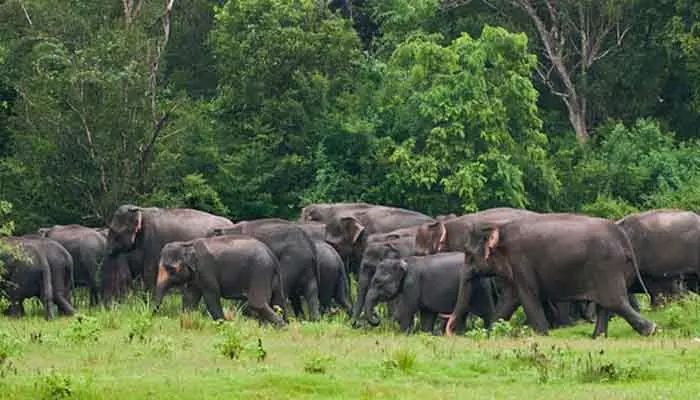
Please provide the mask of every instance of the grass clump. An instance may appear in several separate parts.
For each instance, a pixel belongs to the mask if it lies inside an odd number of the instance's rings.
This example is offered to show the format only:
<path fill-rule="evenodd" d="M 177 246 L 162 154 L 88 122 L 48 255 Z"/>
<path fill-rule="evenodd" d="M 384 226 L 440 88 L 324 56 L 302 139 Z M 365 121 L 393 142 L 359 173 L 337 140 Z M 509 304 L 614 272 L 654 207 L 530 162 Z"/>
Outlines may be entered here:
<path fill-rule="evenodd" d="M 151 314 L 144 312 L 137 316 L 132 322 L 130 326 L 129 331 L 127 337 L 127 342 L 131 343 L 135 341 L 142 343 L 146 343 L 149 339 L 148 335 L 151 330 L 153 326 L 153 319 Z"/>
<path fill-rule="evenodd" d="M 244 349 L 242 335 L 240 330 L 230 324 L 220 322 L 218 327 L 219 335 L 223 338 L 216 346 L 220 353 L 231 360 L 235 359 L 239 359 Z"/>
<path fill-rule="evenodd" d="M 386 374 L 396 370 L 406 373 L 410 371 L 415 367 L 417 356 L 416 352 L 409 348 L 405 347 L 402 347 L 395 350 L 387 357 L 382 362 L 382 368 Z"/>
<path fill-rule="evenodd" d="M 66 338 L 70 341 L 77 344 L 88 342 L 96 342 L 99 340 L 102 330 L 99 322 L 97 318 L 85 315 L 79 315 L 73 319 L 66 333 Z"/>
<path fill-rule="evenodd" d="M 313 374 L 325 374 L 329 369 L 335 360 L 334 357 L 318 353 L 314 353 L 308 356 L 304 362 L 303 369 L 306 373 Z"/>

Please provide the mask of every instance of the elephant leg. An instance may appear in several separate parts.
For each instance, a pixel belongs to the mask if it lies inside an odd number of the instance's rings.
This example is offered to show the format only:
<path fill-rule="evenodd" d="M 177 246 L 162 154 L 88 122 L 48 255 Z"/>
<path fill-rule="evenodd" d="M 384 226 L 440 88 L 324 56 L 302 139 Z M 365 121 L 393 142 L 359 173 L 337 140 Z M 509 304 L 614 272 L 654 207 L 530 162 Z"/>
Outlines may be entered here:
<path fill-rule="evenodd" d="M 185 286 L 182 290 L 182 311 L 185 312 L 195 311 L 200 303 L 202 296 L 202 292 L 197 288 L 189 286 Z"/>
<path fill-rule="evenodd" d="M 590 323 L 592 323 L 596 321 L 596 305 L 594 302 L 588 301 L 584 303 L 583 307 L 582 316 L 584 320 Z"/>
<path fill-rule="evenodd" d="M 305 287 L 304 292 L 304 296 L 307 302 L 309 313 L 309 319 L 312 321 L 318 321 L 320 318 L 320 309 L 319 292 L 317 280 L 312 276 L 308 281 Z"/>
<path fill-rule="evenodd" d="M 435 322 L 437 318 L 437 313 L 424 310 L 420 310 L 420 328 L 422 332 L 434 333 L 434 328 Z"/>
<path fill-rule="evenodd" d="M 628 299 L 629 303 L 634 310 L 638 312 L 640 311 L 640 306 L 636 297 L 634 293 L 628 293 Z"/>
<path fill-rule="evenodd" d="M 304 313 L 302 305 L 301 295 L 298 293 L 294 294 L 290 296 L 290 301 L 292 308 L 294 314 L 297 319 L 300 319 L 304 317 Z"/>
<path fill-rule="evenodd" d="M 519 289 L 518 293 L 530 326 L 532 327 L 534 331 L 542 335 L 548 335 L 549 324 L 547 319 L 541 302 L 534 293 L 528 293 L 523 289 Z"/>
<path fill-rule="evenodd" d="M 209 291 L 203 294 L 204 300 L 208 311 L 211 317 L 215 320 L 224 320 L 224 315 L 219 294 L 212 291 Z"/>
<path fill-rule="evenodd" d="M 555 321 L 559 328 L 560 327 L 568 326 L 574 324 L 571 318 L 571 314 L 573 309 L 571 301 L 560 301 L 558 302 L 554 302 L 553 304 L 556 311 L 555 316 L 556 314 Z"/>
<path fill-rule="evenodd" d="M 287 313 L 286 302 L 283 296 L 282 291 L 278 288 L 274 289 L 273 288 L 270 304 L 273 308 L 276 306 L 280 308 L 282 312 L 282 318 L 286 324 L 288 321 L 288 317 Z"/>
<path fill-rule="evenodd" d="M 347 279 L 344 275 L 339 281 L 336 286 L 334 298 L 335 302 L 350 316 L 352 315 L 352 305 L 350 299 L 350 292 L 349 287 L 347 283 Z"/>
<path fill-rule="evenodd" d="M 625 300 L 622 304 L 611 306 L 610 305 L 609 310 L 619 315 L 627 321 L 633 329 L 643 336 L 650 336 L 656 331 L 656 324 L 646 319 L 627 302 Z"/>
<path fill-rule="evenodd" d="M 598 305 L 596 305 L 597 312 L 597 316 L 596 325 L 593 333 L 592 338 L 596 339 L 599 335 L 603 334 L 607 336 L 607 330 L 610 314 L 608 310 L 603 308 Z"/>
<path fill-rule="evenodd" d="M 285 326 L 286 324 L 284 320 L 277 314 L 274 311 L 269 304 L 264 304 L 260 306 L 255 306 L 249 303 L 249 307 L 256 312 L 258 318 L 261 323 L 268 322 L 278 327 Z"/>
<path fill-rule="evenodd" d="M 520 303 L 515 288 L 509 283 L 504 285 L 502 297 L 497 307 L 496 320 L 501 319 L 505 321 L 509 321 L 512 317 Z"/>

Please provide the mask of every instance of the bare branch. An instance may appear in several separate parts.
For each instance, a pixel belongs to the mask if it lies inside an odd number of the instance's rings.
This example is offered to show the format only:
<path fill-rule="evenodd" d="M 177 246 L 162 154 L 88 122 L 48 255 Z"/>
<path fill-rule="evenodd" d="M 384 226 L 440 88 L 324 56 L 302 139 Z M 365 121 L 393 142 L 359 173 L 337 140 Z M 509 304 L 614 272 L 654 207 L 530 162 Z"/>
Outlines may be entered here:
<path fill-rule="evenodd" d="M 30 26 L 33 26 L 33 24 L 29 14 L 26 8 L 23 3 L 20 2 L 20 5 L 24 13 L 26 19 Z"/>

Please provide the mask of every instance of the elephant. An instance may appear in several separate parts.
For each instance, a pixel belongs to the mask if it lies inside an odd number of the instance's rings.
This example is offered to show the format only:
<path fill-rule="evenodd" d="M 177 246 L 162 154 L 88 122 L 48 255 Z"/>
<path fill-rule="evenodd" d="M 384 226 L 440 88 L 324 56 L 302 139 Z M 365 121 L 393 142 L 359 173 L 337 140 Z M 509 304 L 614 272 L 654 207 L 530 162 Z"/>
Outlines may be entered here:
<path fill-rule="evenodd" d="M 319 295 L 321 313 L 324 314 L 330 309 L 332 299 L 339 306 L 350 316 L 352 309 L 350 297 L 350 290 L 349 281 L 345 270 L 343 261 L 333 247 L 327 243 L 320 241 L 314 241 L 318 258 L 320 272 Z"/>
<path fill-rule="evenodd" d="M 416 312 L 420 311 L 421 331 L 432 332 L 439 313 L 452 313 L 456 302 L 459 285 L 460 271 L 465 261 L 464 253 L 454 252 L 423 256 L 402 257 L 400 251 L 387 243 L 387 257 L 381 261 L 371 282 L 364 307 L 371 324 L 376 324 L 380 321 L 374 320 L 373 309 L 379 301 L 398 299 L 394 316 L 399 320 L 401 331 L 409 333 L 413 325 Z M 495 307 L 493 299 L 493 288 L 490 278 L 472 279 L 471 297 L 468 312 L 474 313 L 483 319 L 486 327 L 490 327 L 495 315 Z"/>
<path fill-rule="evenodd" d="M 660 302 L 658 296 L 659 292 L 672 295 L 678 292 L 679 288 L 674 288 L 674 282 L 683 274 L 700 272 L 700 252 L 697 247 L 700 242 L 700 215 L 690 211 L 667 209 L 658 209 L 629 215 L 617 221 L 617 225 L 626 233 L 632 244 L 638 261 L 641 274 L 644 283 L 655 288 L 649 291 L 652 305 L 657 306 Z M 644 286 L 638 280 L 631 288 L 632 292 L 644 292 Z"/>
<path fill-rule="evenodd" d="M 164 245 L 173 241 L 187 241 L 206 236 L 212 229 L 232 227 L 233 223 L 228 219 L 194 209 L 178 208 L 145 208 L 132 205 L 121 205 L 113 214 L 109 227 L 107 253 L 113 256 L 119 253 L 138 251 L 141 260 L 132 260 L 143 279 L 144 288 L 152 294 L 155 288 L 160 253 Z"/>
<path fill-rule="evenodd" d="M 380 263 L 385 259 L 392 256 L 397 250 L 401 257 L 408 257 L 414 255 L 414 245 L 415 239 L 411 236 L 404 236 L 402 237 L 394 238 L 384 241 L 369 243 L 364 252 L 362 259 L 362 263 L 358 274 L 357 297 L 353 306 L 352 325 L 356 327 L 360 325 L 362 314 L 365 310 L 364 306 L 370 285 Z M 376 321 L 380 318 L 373 313 L 372 315 L 365 315 L 366 321 Z M 393 310 L 393 303 L 389 303 L 389 309 L 390 315 Z"/>
<path fill-rule="evenodd" d="M 251 236 L 265 243 L 278 258 L 282 271 L 284 290 L 290 298 L 296 315 L 300 317 L 303 313 L 298 300 L 297 302 L 294 297 L 301 292 L 307 301 L 310 319 L 315 321 L 320 318 L 319 288 L 320 276 L 318 257 L 314 243 L 309 236 L 297 223 L 275 218 L 267 218 L 240 222 L 229 228 L 212 230 L 209 235 L 213 236 L 225 234 L 242 234 Z"/>
<path fill-rule="evenodd" d="M 372 234 L 387 233 L 398 229 L 412 227 L 434 221 L 432 217 L 410 210 L 382 206 L 358 211 L 339 213 L 327 223 L 325 240 L 332 245 L 346 262 L 349 273 L 357 275 L 359 271 L 362 258 L 367 242 L 367 237 Z"/>
<path fill-rule="evenodd" d="M 299 219 L 299 222 L 304 223 L 314 222 L 325 223 L 329 223 L 338 213 L 351 213 L 357 211 L 361 211 L 377 207 L 382 208 L 383 206 L 365 203 L 319 203 L 317 204 L 312 204 L 302 208 Z"/>
<path fill-rule="evenodd" d="M 130 287 L 132 282 L 136 279 L 141 277 L 139 269 L 139 264 L 142 258 L 140 250 L 134 250 L 127 253 L 120 253 L 113 255 L 107 255 L 103 262 L 100 277 L 101 281 L 100 286 L 102 288 L 101 297 L 104 305 L 110 306 L 115 298 L 119 302 L 123 302 Z"/>
<path fill-rule="evenodd" d="M 421 225 L 417 230 L 415 242 L 415 255 L 427 255 L 442 252 L 463 252 L 464 244 L 480 223 L 501 224 L 525 217 L 539 215 L 538 213 L 523 209 L 502 207 L 489 209 L 446 220 L 431 222 Z M 509 320 L 519 305 L 514 289 L 506 282 L 501 279 L 497 278 L 496 283 L 499 299 L 497 307 L 497 319 Z M 460 319 L 460 325 L 464 322 Z"/>
<path fill-rule="evenodd" d="M 90 294 L 90 306 L 96 306 L 99 302 L 98 271 L 106 251 L 106 237 L 95 229 L 82 226 L 80 225 L 72 224 L 70 225 L 55 225 L 50 228 L 43 228 L 39 229 L 40 235 L 56 241 L 62 245 L 72 256 L 73 262 L 74 283 L 75 287 L 88 287 Z"/>
<path fill-rule="evenodd" d="M 445 221 L 453 219 L 458 218 L 458 215 L 454 213 L 449 213 L 451 214 L 439 215 L 435 216 L 434 220 L 435 219 L 437 221 Z"/>
<path fill-rule="evenodd" d="M 620 315 L 642 336 L 652 335 L 656 329 L 656 324 L 646 319 L 631 306 L 627 293 L 634 279 L 640 276 L 633 248 L 627 235 L 611 220 L 572 214 L 546 214 L 522 218 L 501 225 L 484 223 L 478 225 L 464 242 L 465 266 L 460 276 L 460 289 L 455 309 L 448 321 L 447 331 L 451 336 L 454 320 L 468 309 L 471 292 L 470 280 L 483 276 L 500 276 L 514 287 L 531 327 L 537 332 L 544 335 L 548 335 L 548 324 L 542 304 L 542 300 L 586 300 L 596 302 L 598 309 L 597 321 L 593 334 L 594 338 L 601 334 L 607 335 L 607 328 L 610 312 Z"/>
<path fill-rule="evenodd" d="M 313 241 L 325 241 L 326 223 L 315 222 L 311 222 L 299 223 L 298 225 L 306 232 Z"/>
<path fill-rule="evenodd" d="M 202 296 L 210 316 L 215 320 L 225 319 L 220 298 L 246 301 L 248 309 L 257 315 L 260 322 L 269 322 L 277 326 L 286 326 L 284 319 L 275 313 L 271 306 L 276 305 L 283 308 L 285 299 L 280 266 L 278 259 L 264 243 L 252 237 L 244 235 L 224 235 L 220 236 L 203 238 L 183 242 L 170 242 L 165 245 L 161 253 L 157 281 L 154 313 L 159 310 L 162 300 L 168 289 L 174 286 L 187 286 L 186 290 L 197 304 Z"/>
<path fill-rule="evenodd" d="M 72 305 L 70 300 L 73 283 L 73 261 L 69 252 L 56 241 L 38 236 L 21 236 L 2 239 L 2 242 L 11 248 L 10 252 L 4 253 L 0 258 L 6 267 L 1 280 L 7 287 L 3 289 L 10 303 L 10 307 L 6 310 L 6 314 L 19 316 L 24 315 L 23 301 L 27 298 L 36 297 L 40 298 L 44 307 L 45 319 L 50 320 L 56 317 L 51 303 L 56 304 L 60 313 L 69 316 L 73 315 L 77 312 Z"/>

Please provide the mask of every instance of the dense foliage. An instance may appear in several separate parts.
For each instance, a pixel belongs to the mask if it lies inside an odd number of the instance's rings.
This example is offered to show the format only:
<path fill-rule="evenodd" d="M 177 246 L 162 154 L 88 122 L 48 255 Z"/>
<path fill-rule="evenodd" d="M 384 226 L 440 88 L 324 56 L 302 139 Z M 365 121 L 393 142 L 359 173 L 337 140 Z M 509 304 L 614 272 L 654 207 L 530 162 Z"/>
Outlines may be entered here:
<path fill-rule="evenodd" d="M 565 1 L 550 15 L 544 2 L 514 1 L 367 0 L 322 2 L 314 0 L 177 0 L 168 2 L 99 0 L 87 1 L 8 0 L 0 4 L 0 198 L 14 205 L 12 216 L 20 233 L 53 223 L 103 224 L 117 205 L 126 202 L 146 205 L 195 207 L 240 220 L 266 216 L 295 217 L 300 207 L 311 202 L 360 200 L 406 207 L 432 214 L 469 211 L 503 205 L 546 211 L 578 211 L 615 218 L 637 209 L 660 207 L 700 208 L 700 146 L 696 141 L 700 111 L 700 8 L 688 0 L 637 1 L 583 2 Z M 566 63 L 557 66 L 557 53 L 566 56 Z"/>

